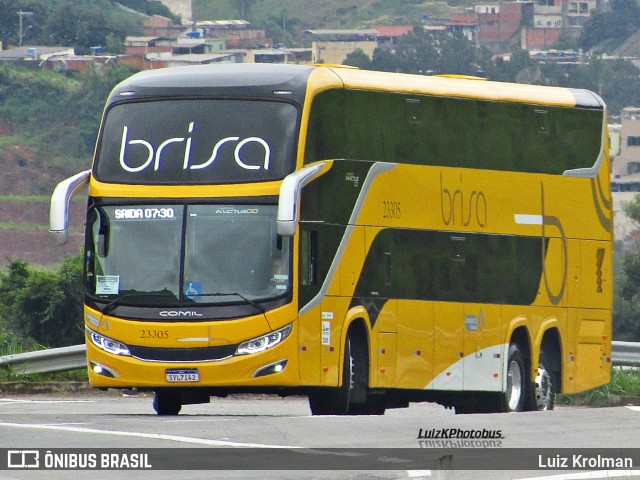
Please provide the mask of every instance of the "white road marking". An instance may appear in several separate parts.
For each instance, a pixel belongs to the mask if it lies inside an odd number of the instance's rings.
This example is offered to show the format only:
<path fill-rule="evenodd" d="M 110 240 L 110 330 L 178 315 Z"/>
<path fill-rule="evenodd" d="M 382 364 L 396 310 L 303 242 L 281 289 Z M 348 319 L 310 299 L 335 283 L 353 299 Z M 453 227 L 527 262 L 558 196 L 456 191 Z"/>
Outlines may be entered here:
<path fill-rule="evenodd" d="M 8 405 L 37 404 L 48 404 L 71 403 L 95 403 L 95 400 L 33 400 L 11 399 L 6 398 L 4 399 L 0 399 L 0 405 L 4 404 Z"/>
<path fill-rule="evenodd" d="M 118 436 L 144 438 L 201 445 L 224 447 L 241 447 L 264 448 L 276 448 L 297 449 L 301 447 L 297 446 L 273 445 L 264 444 L 236 442 L 172 435 L 123 431 L 104 430 L 82 427 L 76 427 L 60 425 L 34 424 L 27 424 L 7 422 L 0 422 L 0 427 L 17 428 L 40 430 L 60 431 L 65 432 L 95 434 L 109 436 Z"/>
<path fill-rule="evenodd" d="M 631 410 L 638 411 L 640 412 L 640 406 L 627 406 L 625 407 Z"/>
<path fill-rule="evenodd" d="M 209 422 L 232 421 L 236 421 L 238 418 L 220 418 L 217 417 L 213 418 L 191 419 L 187 420 L 182 419 L 178 420 L 163 420 L 162 423 L 178 423 L 182 424 L 186 423 Z"/>

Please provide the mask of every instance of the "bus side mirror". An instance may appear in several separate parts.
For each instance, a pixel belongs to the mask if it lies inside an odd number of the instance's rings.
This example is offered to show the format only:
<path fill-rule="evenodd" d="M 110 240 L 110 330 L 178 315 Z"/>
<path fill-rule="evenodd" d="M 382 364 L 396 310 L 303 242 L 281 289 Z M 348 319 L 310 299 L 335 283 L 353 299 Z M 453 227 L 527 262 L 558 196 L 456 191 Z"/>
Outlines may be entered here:
<path fill-rule="evenodd" d="M 277 218 L 277 234 L 284 237 L 290 237 L 294 236 L 297 230 L 299 211 L 299 205 L 302 188 L 318 176 L 324 168 L 326 164 L 320 163 L 305 167 L 285 177 L 280 189 Z"/>
<path fill-rule="evenodd" d="M 68 236 L 68 220 L 70 201 L 80 188 L 88 182 L 91 170 L 87 170 L 79 173 L 59 183 L 52 194 L 50 206 L 50 234 L 52 238 L 57 245 L 62 245 L 66 243 Z"/>

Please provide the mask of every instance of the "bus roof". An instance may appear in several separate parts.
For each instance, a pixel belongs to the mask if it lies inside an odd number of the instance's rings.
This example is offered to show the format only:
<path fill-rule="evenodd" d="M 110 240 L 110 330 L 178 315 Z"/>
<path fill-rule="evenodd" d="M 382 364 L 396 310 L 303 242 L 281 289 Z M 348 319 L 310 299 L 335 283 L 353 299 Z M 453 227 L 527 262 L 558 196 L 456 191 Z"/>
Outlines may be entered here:
<path fill-rule="evenodd" d="M 488 81 L 483 79 L 459 76 L 430 76 L 337 68 L 333 70 L 342 81 L 345 88 L 360 89 L 370 89 L 409 93 L 503 101 L 601 109 L 605 104 L 599 96 L 588 90 Z"/>
<path fill-rule="evenodd" d="M 286 95 L 299 101 L 304 98 L 308 77 L 315 68 L 310 66 L 275 64 L 208 64 L 210 65 L 184 66 L 144 71 L 133 75 L 116 86 L 112 92 L 109 103 L 126 98 L 182 96 L 186 95 L 199 96 L 216 95 L 230 96 L 281 97 Z"/>
<path fill-rule="evenodd" d="M 431 76 L 382 72 L 339 67 L 335 65 L 247 64 L 214 64 L 208 65 L 177 67 L 140 72 L 123 81 L 113 90 L 109 103 L 129 97 L 172 96 L 189 94 L 194 96 L 209 95 L 265 97 L 278 98 L 286 97 L 302 104 L 307 90 L 318 91 L 335 88 L 374 90 L 392 92 L 478 99 L 600 109 L 604 109 L 604 103 L 599 96 L 588 90 L 499 82 L 452 76 Z"/>

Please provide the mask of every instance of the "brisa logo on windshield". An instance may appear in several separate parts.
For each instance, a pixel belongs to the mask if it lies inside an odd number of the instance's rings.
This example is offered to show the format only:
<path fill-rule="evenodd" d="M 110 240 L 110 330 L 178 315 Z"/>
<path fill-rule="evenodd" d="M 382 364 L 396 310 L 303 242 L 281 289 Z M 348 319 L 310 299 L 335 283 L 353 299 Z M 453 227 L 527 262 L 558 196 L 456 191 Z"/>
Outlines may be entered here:
<path fill-rule="evenodd" d="M 153 165 L 153 170 L 157 171 L 161 168 L 163 161 L 163 152 L 168 145 L 184 143 L 184 150 L 182 166 L 182 170 L 196 170 L 209 168 L 218 158 L 219 152 L 223 146 L 230 147 L 235 145 L 234 158 L 237 165 L 246 170 L 269 170 L 271 151 L 269 144 L 263 139 L 259 137 L 249 137 L 242 139 L 236 136 L 225 137 L 219 140 L 213 147 L 211 155 L 204 163 L 191 164 L 192 136 L 169 138 L 156 147 L 146 140 L 142 139 L 129 139 L 129 127 L 124 124 L 122 133 L 119 160 L 121 166 L 125 171 L 133 173 L 141 172 Z M 263 149 L 261 164 L 248 164 L 243 159 L 243 149 L 252 143 Z M 127 154 L 131 148 L 142 149 L 147 158 L 140 165 L 134 166 L 127 163 Z M 193 133 L 195 122 L 190 122 L 187 133 Z"/>

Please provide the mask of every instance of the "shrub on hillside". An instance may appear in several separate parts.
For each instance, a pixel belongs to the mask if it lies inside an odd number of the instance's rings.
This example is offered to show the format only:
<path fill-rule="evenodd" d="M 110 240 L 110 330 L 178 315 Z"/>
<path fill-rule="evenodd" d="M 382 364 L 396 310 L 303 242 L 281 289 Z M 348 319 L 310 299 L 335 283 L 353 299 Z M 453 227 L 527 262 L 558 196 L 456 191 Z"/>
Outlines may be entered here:
<path fill-rule="evenodd" d="M 58 347 L 78 344 L 83 342 L 82 318 L 83 312 L 82 285 L 82 255 L 66 258 L 56 273 L 35 268 L 20 260 L 13 261 L 6 272 L 0 275 L 0 317 L 4 328 L 20 338 L 20 342 L 27 344 L 34 341 L 47 347 Z"/>

